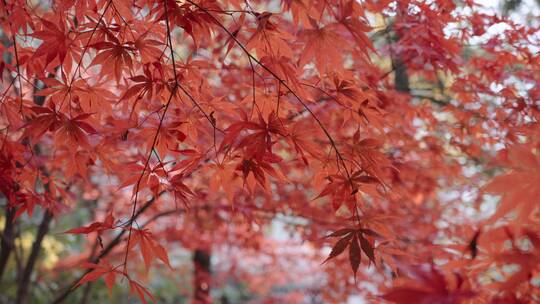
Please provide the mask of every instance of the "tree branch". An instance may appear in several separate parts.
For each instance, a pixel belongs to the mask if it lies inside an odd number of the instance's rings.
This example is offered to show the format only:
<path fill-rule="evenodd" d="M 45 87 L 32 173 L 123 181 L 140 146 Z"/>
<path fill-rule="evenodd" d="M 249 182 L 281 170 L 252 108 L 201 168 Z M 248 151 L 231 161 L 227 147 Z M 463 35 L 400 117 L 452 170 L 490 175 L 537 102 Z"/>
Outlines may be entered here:
<path fill-rule="evenodd" d="M 121 241 L 127 230 L 123 229 L 101 252 L 101 253 L 90 261 L 92 263 L 97 263 L 103 258 L 109 254 Z M 79 282 L 82 277 L 92 270 L 86 270 L 83 274 L 76 279 L 71 282 L 64 290 L 64 291 L 57 296 L 53 299 L 52 304 L 62 303 L 75 289 L 76 291 L 75 285 Z M 162 195 L 165 192 L 161 192 L 155 197 L 153 197 L 146 202 L 141 208 L 137 210 L 133 217 L 131 218 L 130 222 L 134 221 L 143 213 L 156 201 L 158 197 Z"/>
<path fill-rule="evenodd" d="M 354 189 L 350 175 L 344 159 L 341 154 L 334 139 L 322 122 L 300 97 L 290 86 L 273 71 L 250 53 L 242 43 L 213 15 L 205 8 L 190 0 L 185 0 L 202 11 L 206 14 L 224 31 L 230 36 L 233 41 L 237 44 L 250 60 L 252 60 L 262 67 L 267 72 L 273 77 L 291 93 L 302 106 L 313 118 L 330 142 L 331 146 L 335 150 L 337 158 L 341 164 L 352 187 Z M 338 172 L 339 170 L 339 164 L 338 166 Z"/>
<path fill-rule="evenodd" d="M 28 294 L 30 289 L 29 286 L 31 278 L 32 273 L 36 262 L 38 258 L 41 247 L 42 242 L 49 229 L 49 225 L 53 217 L 52 213 L 46 209 L 42 220 L 37 231 L 36 238 L 32 246 L 31 252 L 26 265 L 24 269 L 23 274 L 18 285 L 17 296 L 15 303 L 19 304 L 23 304 L 27 302 Z"/>

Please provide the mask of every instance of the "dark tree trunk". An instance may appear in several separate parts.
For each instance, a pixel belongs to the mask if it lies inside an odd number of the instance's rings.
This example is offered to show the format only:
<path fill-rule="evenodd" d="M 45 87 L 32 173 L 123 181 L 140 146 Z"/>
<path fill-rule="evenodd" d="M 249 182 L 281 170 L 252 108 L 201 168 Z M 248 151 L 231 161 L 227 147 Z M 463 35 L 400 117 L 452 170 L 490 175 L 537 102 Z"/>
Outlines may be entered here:
<path fill-rule="evenodd" d="M 193 304 L 208 304 L 212 303 L 210 295 L 211 271 L 211 255 L 210 250 L 204 249 L 196 249 L 193 256 L 194 268 L 194 293 Z"/>
<path fill-rule="evenodd" d="M 49 229 L 49 225 L 53 217 L 52 213 L 46 210 L 37 232 L 35 241 L 32 246 L 31 252 L 25 267 L 21 278 L 18 286 L 16 302 L 18 304 L 23 304 L 27 303 L 30 288 L 31 276 L 33 272 L 36 261 L 37 262 L 42 244 L 42 242 Z"/>
<path fill-rule="evenodd" d="M 403 59 L 398 56 L 392 57 L 392 63 L 394 71 L 394 79 L 395 89 L 400 92 L 405 93 L 410 93 L 410 89 L 409 78 L 407 68 L 405 63 Z"/>
<path fill-rule="evenodd" d="M 400 92 L 409 94 L 410 90 L 409 77 L 406 64 L 409 59 L 405 58 L 400 54 L 396 54 L 393 52 L 391 52 L 391 58 L 392 68 L 394 71 L 394 81 L 395 89 Z M 395 29 L 394 22 L 391 22 L 390 28 L 393 29 L 389 42 L 393 44 L 398 42 L 401 38 L 399 33 Z M 398 18 L 403 14 L 407 14 L 407 7 L 403 7 L 403 5 L 398 3 L 400 9 L 398 12 Z"/>
<path fill-rule="evenodd" d="M 2 233 L 2 237 L 0 241 L 0 283 L 1 283 L 4 271 L 7 265 L 8 260 L 14 245 L 14 224 L 13 220 L 15 212 L 15 210 L 6 206 L 6 210 L 5 227 Z"/>

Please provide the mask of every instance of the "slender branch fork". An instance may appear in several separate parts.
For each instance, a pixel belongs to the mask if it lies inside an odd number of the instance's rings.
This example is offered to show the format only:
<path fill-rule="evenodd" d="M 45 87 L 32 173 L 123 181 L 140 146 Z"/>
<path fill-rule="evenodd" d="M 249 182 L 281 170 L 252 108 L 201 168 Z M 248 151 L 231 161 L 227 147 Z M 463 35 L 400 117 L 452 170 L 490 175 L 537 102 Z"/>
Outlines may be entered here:
<path fill-rule="evenodd" d="M 340 152 L 334 139 L 322 122 L 318 117 L 292 88 L 287 84 L 285 80 L 280 77 L 271 69 L 264 64 L 248 51 L 244 45 L 225 27 L 221 21 L 211 14 L 209 10 L 190 0 L 185 1 L 189 3 L 201 10 L 211 18 L 241 49 L 249 59 L 250 65 L 254 61 L 273 77 L 291 93 L 302 106 L 313 118 L 328 139 L 332 147 L 335 151 L 336 155 L 344 170 L 351 187 L 351 191 L 354 191 L 354 185 L 349 170 L 346 165 L 345 160 Z M 356 212 L 356 217 L 360 225 L 360 216 L 358 212 Z"/>
<path fill-rule="evenodd" d="M 339 159 L 349 179 L 350 179 L 350 175 L 346 166 L 343 158 L 341 153 L 338 148 L 335 141 L 327 129 L 321 121 L 317 116 L 307 105 L 303 100 L 285 81 L 248 51 L 244 45 L 213 15 L 205 8 L 194 2 L 190 0 L 185 0 L 204 12 L 206 14 L 211 17 L 214 22 L 233 39 L 238 46 L 239 46 L 249 59 L 254 61 L 266 71 L 288 90 L 315 120 L 324 133 L 329 140 Z"/>
<path fill-rule="evenodd" d="M 18 50 L 16 39 L 16 33 L 10 20 L 9 23 L 9 27 L 11 32 L 14 51 L 16 63 L 17 77 L 13 79 L 13 83 L 12 84 L 14 83 L 15 79 L 18 79 L 19 85 L 20 111 L 22 112 L 23 102 L 23 94 L 22 89 L 23 89 L 22 85 L 20 67 L 19 61 Z M 4 7 L 5 7 L 7 11 L 7 4 L 6 0 L 3 0 Z M 6 92 L 6 94 L 9 89 L 9 87 L 8 88 Z"/>
<path fill-rule="evenodd" d="M 100 254 L 91 260 L 92 263 L 96 263 L 106 256 L 121 242 L 123 237 L 127 230 L 123 229 L 120 232 L 100 253 Z M 62 303 L 75 289 L 76 284 L 81 280 L 84 275 L 88 274 L 92 270 L 86 270 L 81 276 L 74 280 L 65 288 L 63 292 L 56 297 L 50 304 L 55 304 Z M 134 221 L 150 207 L 164 192 L 162 192 L 157 195 L 151 198 L 140 208 L 130 220 L 130 221 Z"/>
<path fill-rule="evenodd" d="M 129 225 L 129 233 L 128 233 L 126 249 L 124 260 L 124 273 L 126 273 L 129 248 L 133 228 L 132 224 L 134 221 L 134 216 L 137 209 L 138 195 L 142 179 L 148 168 L 152 153 L 154 149 L 165 118 L 173 98 L 179 88 L 201 112 L 210 123 L 214 129 L 214 135 L 216 130 L 222 133 L 224 132 L 216 126 L 216 122 L 209 116 L 191 94 L 180 83 L 178 77 L 175 57 L 171 35 L 171 28 L 169 22 L 169 14 L 167 2 L 166 0 L 164 2 L 165 18 L 165 22 L 167 35 L 167 39 L 166 43 L 170 51 L 174 78 L 174 84 L 166 104 L 157 129 L 153 139 L 151 147 L 147 157 L 141 174 L 138 179 L 135 187 L 134 202 L 130 219 L 126 225 Z"/>
<path fill-rule="evenodd" d="M 151 147 L 145 162 L 142 172 L 138 179 L 135 187 L 134 202 L 130 219 L 127 224 L 129 228 L 123 266 L 123 272 L 127 275 L 127 269 L 129 249 L 133 227 L 132 223 L 135 221 L 135 214 L 137 209 L 138 195 L 140 187 L 140 184 L 148 167 L 151 158 L 152 152 L 157 142 L 158 137 L 170 105 L 179 85 L 172 43 L 169 21 L 167 4 L 164 0 L 165 14 L 165 19 L 167 34 L 167 44 L 170 50 L 175 83 L 172 89 L 162 115 L 160 119 L 159 124 L 154 136 Z"/>

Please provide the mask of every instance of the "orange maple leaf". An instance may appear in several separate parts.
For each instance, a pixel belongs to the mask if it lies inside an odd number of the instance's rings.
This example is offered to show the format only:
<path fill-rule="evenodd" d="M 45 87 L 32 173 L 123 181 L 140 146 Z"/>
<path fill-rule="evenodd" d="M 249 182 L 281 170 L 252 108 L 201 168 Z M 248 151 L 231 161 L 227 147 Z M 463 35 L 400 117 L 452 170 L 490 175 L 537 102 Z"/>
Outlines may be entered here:
<path fill-rule="evenodd" d="M 322 27 L 317 24 L 315 20 L 310 19 L 313 28 L 305 31 L 303 34 L 306 40 L 306 44 L 300 59 L 300 66 L 302 66 L 314 59 L 317 68 L 320 73 L 324 73 L 330 69 L 334 70 L 342 68 L 342 55 L 347 48 L 347 42 L 339 35 L 335 29 L 336 24 L 330 24 Z"/>
<path fill-rule="evenodd" d="M 538 156 L 532 153 L 528 147 L 519 145 L 513 145 L 502 152 L 502 156 L 507 159 L 503 161 L 508 164 L 511 169 L 509 172 L 495 177 L 488 184 L 483 187 L 482 191 L 500 195 L 501 199 L 495 212 L 487 222 L 492 223 L 515 210 L 517 217 L 517 223 L 527 223 L 529 218 L 537 208 L 540 198 L 540 186 L 540 160 Z"/>
<path fill-rule="evenodd" d="M 152 262 L 156 257 L 172 269 L 169 260 L 168 255 L 165 248 L 154 240 L 152 234 L 149 229 L 133 229 L 132 232 L 133 233 L 131 241 L 130 241 L 128 250 L 132 250 L 138 243 L 147 269 L 149 268 Z"/>

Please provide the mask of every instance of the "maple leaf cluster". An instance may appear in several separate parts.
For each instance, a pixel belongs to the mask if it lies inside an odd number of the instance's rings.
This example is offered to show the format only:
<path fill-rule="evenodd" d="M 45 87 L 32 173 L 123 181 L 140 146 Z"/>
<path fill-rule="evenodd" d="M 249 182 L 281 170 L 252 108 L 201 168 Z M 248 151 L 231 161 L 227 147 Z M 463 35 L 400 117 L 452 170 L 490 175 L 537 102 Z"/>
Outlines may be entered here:
<path fill-rule="evenodd" d="M 359 293 L 366 301 L 404 303 L 532 303 L 540 301 L 538 280 L 540 256 L 540 57 L 538 50 L 540 28 L 537 21 L 524 23 L 481 6 L 477 1 L 299 0 L 270 1 L 206 0 L 64 0 L 38 1 L 8 0 L 0 2 L 0 95 L 0 205 L 5 212 L 0 253 L 0 283 L 13 251 L 17 224 L 36 225 L 36 238 L 17 277 L 16 303 L 28 302 L 33 271 L 53 280 L 59 273 L 77 270 L 69 282 L 53 287 L 53 303 L 65 302 L 81 285 L 103 279 L 112 298 L 116 286 L 127 282 L 130 291 L 143 301 L 156 301 L 151 286 L 152 270 L 164 274 L 179 271 L 170 253 L 182 249 L 197 252 L 203 249 L 225 258 L 210 285 L 224 286 L 232 279 L 254 283 L 248 289 L 270 302 L 306 302 L 308 291 L 279 298 L 271 289 L 287 280 L 299 282 L 312 275 L 325 283 L 314 287 L 325 302 L 342 302 Z M 44 238 L 79 234 L 81 252 L 67 252 L 53 268 L 35 267 Z M 283 220 L 288 240 L 281 242 L 269 235 L 268 228 Z M 195 303 L 199 292 L 210 294 L 208 285 L 195 282 Z M 494 24 L 505 25 L 500 33 L 492 34 Z M 269 266 L 276 273 L 261 276 Z M 375 288 L 362 288 L 365 281 Z"/>

